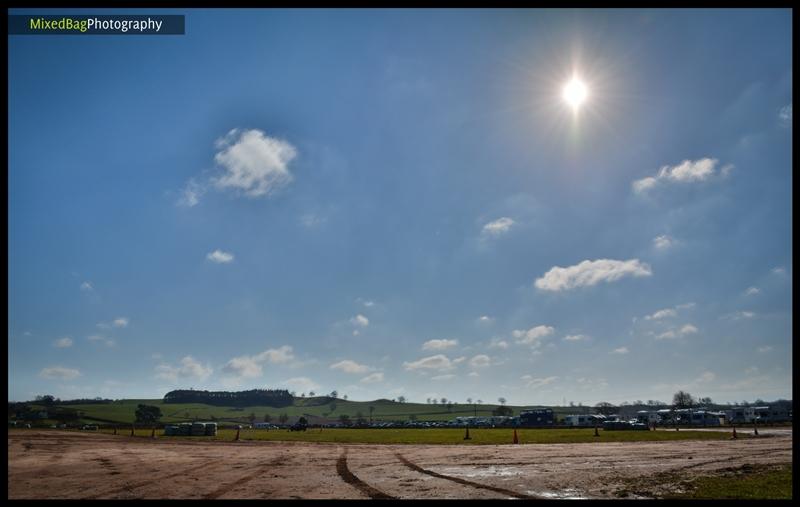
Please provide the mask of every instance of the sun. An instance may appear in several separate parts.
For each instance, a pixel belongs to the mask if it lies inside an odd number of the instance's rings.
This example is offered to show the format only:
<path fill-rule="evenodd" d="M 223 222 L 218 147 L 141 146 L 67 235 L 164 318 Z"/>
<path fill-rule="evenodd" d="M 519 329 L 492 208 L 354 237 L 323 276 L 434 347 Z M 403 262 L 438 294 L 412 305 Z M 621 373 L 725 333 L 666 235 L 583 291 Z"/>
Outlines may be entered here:
<path fill-rule="evenodd" d="M 574 76 L 563 88 L 562 96 L 565 101 L 576 111 L 588 97 L 588 88 L 581 80 Z"/>

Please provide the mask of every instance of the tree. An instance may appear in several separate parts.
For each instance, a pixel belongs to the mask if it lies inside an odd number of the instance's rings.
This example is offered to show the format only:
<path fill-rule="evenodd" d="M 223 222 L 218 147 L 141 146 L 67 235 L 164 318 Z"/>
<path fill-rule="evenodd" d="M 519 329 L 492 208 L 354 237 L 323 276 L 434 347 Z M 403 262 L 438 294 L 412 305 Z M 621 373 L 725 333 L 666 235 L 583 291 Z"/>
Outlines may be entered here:
<path fill-rule="evenodd" d="M 343 398 L 346 402 L 348 399 L 348 395 L 344 394 L 346 395 L 343 395 Z"/>
<path fill-rule="evenodd" d="M 51 395 L 38 395 L 40 396 L 36 396 L 35 401 L 42 404 L 47 405 L 52 405 L 55 401 L 55 397 Z"/>
<path fill-rule="evenodd" d="M 467 398 L 466 401 L 468 404 L 472 404 L 472 400 L 473 402 L 472 398 Z"/>
<path fill-rule="evenodd" d="M 452 401 L 451 401 L 447 403 L 447 410 L 448 412 L 452 412 L 454 406 Z"/>
<path fill-rule="evenodd" d="M 498 400 L 498 401 L 501 405 L 505 405 L 507 400 L 503 397 L 499 397 Z"/>
<path fill-rule="evenodd" d="M 289 417 L 288 414 L 284 413 L 281 413 L 278 418 L 280 423 L 283 424 L 284 424 L 288 421 Z"/>
<path fill-rule="evenodd" d="M 358 426 L 362 426 L 366 425 L 366 420 L 363 415 L 364 414 L 360 411 L 356 411 L 356 419 L 355 424 Z"/>
<path fill-rule="evenodd" d="M 406 402 L 406 398 L 402 395 L 397 397 L 397 401 L 400 403 L 404 403 Z"/>
<path fill-rule="evenodd" d="M 695 403 L 695 401 L 691 394 L 682 390 L 680 390 L 674 394 L 672 404 L 674 409 L 682 409 L 691 408 Z"/>
<path fill-rule="evenodd" d="M 136 422 L 142 424 L 155 424 L 163 416 L 160 407 L 141 404 L 139 403 L 135 412 Z"/>
<path fill-rule="evenodd" d="M 477 404 L 483 404 L 483 401 L 480 399 L 478 399 L 477 402 Z"/>
<path fill-rule="evenodd" d="M 513 409 L 510 407 L 503 405 L 501 405 L 492 411 L 492 414 L 496 416 L 512 416 L 513 414 Z"/>
<path fill-rule="evenodd" d="M 301 393 L 300 397 L 303 398 L 305 398 L 305 392 Z"/>
<path fill-rule="evenodd" d="M 447 399 L 446 397 L 442 397 L 440 401 L 441 404 L 443 405 L 447 403 Z"/>
<path fill-rule="evenodd" d="M 606 416 L 612 415 L 617 411 L 617 407 L 616 407 L 610 403 L 606 402 L 600 402 L 595 405 L 596 413 Z"/>
<path fill-rule="evenodd" d="M 313 391 L 309 391 L 309 397 L 313 397 L 315 396 L 315 392 Z"/>
<path fill-rule="evenodd" d="M 333 390 L 332 392 L 331 390 L 330 396 L 333 398 L 337 398 L 338 396 L 338 392 L 337 390 Z"/>
<path fill-rule="evenodd" d="M 249 416 L 248 418 L 252 426 L 253 423 L 254 424 L 257 418 L 256 414 L 253 411 Z"/>
<path fill-rule="evenodd" d="M 350 416 L 347 414 L 342 414 L 338 417 L 342 425 L 349 426 L 351 425 Z"/>
<path fill-rule="evenodd" d="M 272 417 L 269 413 L 265 413 L 263 420 L 265 423 L 269 423 L 272 419 Z"/>
<path fill-rule="evenodd" d="M 713 400 L 709 397 L 699 397 L 697 401 L 699 405 L 704 405 L 708 406 L 713 404 Z"/>
<path fill-rule="evenodd" d="M 429 396 L 426 400 L 427 405 L 428 404 L 431 404 L 431 399 Z"/>
<path fill-rule="evenodd" d="M 308 426 L 308 422 L 307 419 L 303 416 L 301 416 L 298 420 L 297 422 L 299 426 L 300 425 L 306 427 Z"/>

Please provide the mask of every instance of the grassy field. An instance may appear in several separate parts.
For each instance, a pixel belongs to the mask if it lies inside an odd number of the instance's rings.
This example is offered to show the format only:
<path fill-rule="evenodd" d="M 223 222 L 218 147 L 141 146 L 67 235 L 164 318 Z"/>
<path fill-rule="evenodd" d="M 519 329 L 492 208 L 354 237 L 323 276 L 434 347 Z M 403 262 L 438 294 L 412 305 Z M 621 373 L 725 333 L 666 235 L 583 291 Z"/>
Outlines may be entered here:
<path fill-rule="evenodd" d="M 705 499 L 792 499 L 792 466 L 788 465 L 768 467 L 764 466 L 760 467 L 746 465 L 739 468 L 727 471 L 724 475 L 712 477 L 700 477 L 687 484 L 688 491 L 681 495 L 675 496 L 675 498 Z"/>
<path fill-rule="evenodd" d="M 464 440 L 465 430 L 453 428 L 437 428 L 435 429 L 322 429 L 313 429 L 303 432 L 292 432 L 285 430 L 241 430 L 240 440 L 351 443 L 384 444 L 464 444 L 468 445 L 497 444 L 512 444 L 513 429 L 470 429 L 471 440 Z M 600 437 L 594 437 L 594 429 L 517 429 L 519 444 L 578 443 L 652 441 L 683 440 L 726 440 L 731 437 L 725 432 L 681 431 L 600 431 Z M 156 430 L 156 439 L 199 440 L 209 440 L 234 441 L 237 430 L 221 429 L 215 437 L 165 437 L 162 430 Z M 151 437 L 152 430 L 138 429 L 134 431 L 137 437 Z M 130 428 L 118 430 L 118 435 L 130 436 Z M 103 429 L 102 433 L 110 433 L 113 431 Z M 743 434 L 740 438 L 750 438 Z"/>

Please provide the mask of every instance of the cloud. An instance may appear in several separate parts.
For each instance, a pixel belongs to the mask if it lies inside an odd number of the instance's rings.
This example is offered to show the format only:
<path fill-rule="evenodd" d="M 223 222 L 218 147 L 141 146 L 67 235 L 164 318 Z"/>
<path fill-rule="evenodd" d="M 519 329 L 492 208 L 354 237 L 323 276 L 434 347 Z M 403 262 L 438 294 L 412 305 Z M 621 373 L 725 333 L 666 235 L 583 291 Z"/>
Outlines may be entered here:
<path fill-rule="evenodd" d="M 685 336 L 689 334 L 695 334 L 698 332 L 698 328 L 691 324 L 687 324 L 678 329 L 671 329 L 655 337 L 659 340 L 664 339 L 672 339 Z"/>
<path fill-rule="evenodd" d="M 125 317 L 120 317 L 112 321 L 112 326 L 118 328 L 122 328 L 127 327 L 129 323 L 129 319 Z"/>
<path fill-rule="evenodd" d="M 376 372 L 360 379 L 360 382 L 365 383 L 376 383 L 384 381 L 384 376 L 383 372 Z"/>
<path fill-rule="evenodd" d="M 89 281 L 84 281 L 80 286 L 80 290 L 85 291 L 93 291 L 93 286 L 91 282 Z"/>
<path fill-rule="evenodd" d="M 294 391 L 307 392 L 311 390 L 318 390 L 320 386 L 307 377 L 295 377 L 283 381 L 280 383 L 282 386 Z"/>
<path fill-rule="evenodd" d="M 422 350 L 443 350 L 454 347 L 458 344 L 458 340 L 454 339 L 433 339 L 425 342 L 422 346 Z"/>
<path fill-rule="evenodd" d="M 599 259 L 594 261 L 586 260 L 576 265 L 565 267 L 553 267 L 540 278 L 535 281 L 535 286 L 541 290 L 556 291 L 567 290 L 587 286 L 592 286 L 600 282 L 614 282 L 626 276 L 640 277 L 653 275 L 650 266 L 635 259 L 625 261 L 606 259 Z"/>
<path fill-rule="evenodd" d="M 745 295 L 749 296 L 754 295 L 758 295 L 761 291 L 759 288 L 752 286 L 745 290 Z"/>
<path fill-rule="evenodd" d="M 199 183 L 192 177 L 187 183 L 185 187 L 181 190 L 179 199 L 176 203 L 177 206 L 186 207 L 193 207 L 199 203 L 200 199 L 207 191 L 205 185 Z"/>
<path fill-rule="evenodd" d="M 344 360 L 330 365 L 330 369 L 340 370 L 346 373 L 365 373 L 371 370 L 370 366 L 363 365 L 351 360 Z"/>
<path fill-rule="evenodd" d="M 313 213 L 306 213 L 300 217 L 300 223 L 305 227 L 309 228 L 313 228 L 319 226 L 323 224 L 327 221 L 327 217 L 321 216 L 317 214 Z"/>
<path fill-rule="evenodd" d="M 791 124 L 792 120 L 792 105 L 791 103 L 781 108 L 778 115 L 780 120 L 785 124 Z"/>
<path fill-rule="evenodd" d="M 436 370 L 445 371 L 453 369 L 453 364 L 448 357 L 442 354 L 439 354 L 431 356 L 425 357 L 413 362 L 404 362 L 403 365 L 405 369 L 409 371 L 420 370 Z"/>
<path fill-rule="evenodd" d="M 568 341 L 581 341 L 588 340 L 590 337 L 587 335 L 581 334 L 578 334 L 574 335 L 568 335 L 563 338 L 563 340 Z"/>
<path fill-rule="evenodd" d="M 473 371 L 468 374 L 469 377 L 478 377 L 480 376 L 478 372 Z"/>
<path fill-rule="evenodd" d="M 788 273 L 785 267 L 776 267 L 771 270 L 772 273 L 777 275 L 784 276 Z"/>
<path fill-rule="evenodd" d="M 536 389 L 550 384 L 558 380 L 559 376 L 552 376 L 540 378 L 535 378 L 530 375 L 526 374 L 519 378 L 526 382 L 525 387 L 531 389 Z"/>
<path fill-rule="evenodd" d="M 431 377 L 431 380 L 437 381 L 448 380 L 455 378 L 455 374 L 442 374 L 444 375 L 439 375 Z"/>
<path fill-rule="evenodd" d="M 500 338 L 496 337 L 493 337 L 489 345 L 489 348 L 494 348 L 507 349 L 509 346 L 508 342 Z"/>
<path fill-rule="evenodd" d="M 507 233 L 513 225 L 515 223 L 513 219 L 506 217 L 502 217 L 484 225 L 482 229 L 482 234 L 485 236 L 493 236 L 495 237 Z"/>
<path fill-rule="evenodd" d="M 275 349 L 268 349 L 253 357 L 257 361 L 265 361 L 276 364 L 288 363 L 294 359 L 293 350 L 291 346 L 285 345 Z"/>
<path fill-rule="evenodd" d="M 694 334 L 698 332 L 698 330 L 694 325 L 690 324 L 687 324 L 680 328 L 679 332 L 681 335 Z"/>
<path fill-rule="evenodd" d="M 58 348 L 67 348 L 72 346 L 73 344 L 73 340 L 69 337 L 64 337 L 55 341 L 54 346 Z"/>
<path fill-rule="evenodd" d="M 628 348 L 626 347 L 622 347 L 615 349 L 610 353 L 617 354 L 628 354 L 629 352 Z"/>
<path fill-rule="evenodd" d="M 94 342 L 101 342 L 110 347 L 114 345 L 115 343 L 113 339 L 104 337 L 105 336 L 99 335 L 91 335 L 87 337 L 87 340 Z"/>
<path fill-rule="evenodd" d="M 645 320 L 658 320 L 669 317 L 675 317 L 678 313 L 673 309 L 664 309 L 657 311 L 652 314 L 644 317 Z"/>
<path fill-rule="evenodd" d="M 210 376 L 213 370 L 209 365 L 203 365 L 192 357 L 187 355 L 180 360 L 180 366 L 175 366 L 165 363 L 160 364 L 156 366 L 156 378 L 174 381 L 183 378 L 194 378 L 204 380 Z"/>
<path fill-rule="evenodd" d="M 489 324 L 493 322 L 495 318 L 485 315 L 478 317 L 477 321 L 482 324 Z"/>
<path fill-rule="evenodd" d="M 632 182 L 633 191 L 638 194 L 645 193 L 659 185 L 666 183 L 687 183 L 703 181 L 707 180 L 713 176 L 718 160 L 706 157 L 695 161 L 685 160 L 679 164 L 674 166 L 662 166 L 655 177 L 648 177 Z M 722 169 L 727 174 L 733 167 L 731 164 Z"/>
<path fill-rule="evenodd" d="M 707 371 L 701 374 L 695 381 L 697 383 L 705 383 L 713 381 L 716 377 L 716 376 L 713 372 Z"/>
<path fill-rule="evenodd" d="M 215 263 L 222 264 L 231 263 L 234 259 L 234 255 L 231 253 L 222 251 L 218 249 L 207 254 L 206 258 L 211 261 Z"/>
<path fill-rule="evenodd" d="M 757 315 L 751 311 L 738 311 L 731 314 L 725 315 L 722 318 L 736 321 L 744 319 L 752 319 Z"/>
<path fill-rule="evenodd" d="M 252 357 L 248 356 L 240 356 L 230 360 L 223 366 L 222 371 L 237 377 L 253 378 L 262 376 L 262 365 Z"/>
<path fill-rule="evenodd" d="M 58 366 L 41 369 L 39 376 L 47 379 L 66 380 L 71 380 L 80 376 L 81 376 L 81 372 L 76 369 L 67 368 Z"/>
<path fill-rule="evenodd" d="M 660 235 L 653 239 L 653 243 L 655 248 L 662 251 L 667 249 L 676 244 L 675 239 L 667 235 Z"/>
<path fill-rule="evenodd" d="M 363 315 L 362 314 L 358 314 L 358 315 L 351 318 L 350 322 L 353 326 L 366 327 L 369 325 L 369 319 Z"/>
<path fill-rule="evenodd" d="M 552 326 L 540 325 L 526 330 L 516 330 L 512 331 L 512 335 L 518 344 L 532 345 L 538 348 L 543 338 L 553 334 L 555 330 Z"/>
<path fill-rule="evenodd" d="M 260 130 L 249 130 L 233 129 L 224 137 L 217 140 L 216 147 L 220 150 L 215 156 L 215 161 L 223 170 L 223 174 L 211 180 L 217 189 L 232 189 L 252 198 L 268 195 L 274 191 L 289 184 L 293 178 L 288 166 L 297 154 L 296 148 L 286 141 L 270 137 Z"/>
<path fill-rule="evenodd" d="M 489 366 L 491 362 L 490 356 L 484 354 L 480 354 L 473 357 L 469 362 L 472 367 L 477 368 L 481 368 Z"/>
<path fill-rule="evenodd" d="M 761 346 L 763 347 L 758 347 L 757 351 L 760 353 L 764 353 L 769 352 L 773 350 L 773 347 L 771 346 Z"/>

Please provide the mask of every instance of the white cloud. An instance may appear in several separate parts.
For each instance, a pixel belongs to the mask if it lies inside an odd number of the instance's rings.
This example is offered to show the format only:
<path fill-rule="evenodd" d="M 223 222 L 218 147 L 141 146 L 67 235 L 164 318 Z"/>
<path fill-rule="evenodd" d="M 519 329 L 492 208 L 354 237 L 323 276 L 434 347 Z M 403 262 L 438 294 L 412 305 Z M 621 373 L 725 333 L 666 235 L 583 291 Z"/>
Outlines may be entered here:
<path fill-rule="evenodd" d="M 507 349 L 509 346 L 508 342 L 497 337 L 493 337 L 489 345 L 489 348 L 494 348 Z"/>
<path fill-rule="evenodd" d="M 112 321 L 112 325 L 113 327 L 122 328 L 127 327 L 129 323 L 129 319 L 125 317 L 120 317 Z"/>
<path fill-rule="evenodd" d="M 460 356 L 460 357 L 453 359 L 452 362 L 455 365 L 465 361 L 467 358 L 464 356 Z"/>
<path fill-rule="evenodd" d="M 763 347 L 758 347 L 757 351 L 760 353 L 762 353 L 769 352 L 773 350 L 773 347 L 771 346 L 761 346 Z"/>
<path fill-rule="evenodd" d="M 691 302 L 690 303 L 680 304 L 675 307 L 677 309 L 688 309 L 693 308 L 696 306 L 695 303 Z"/>
<path fill-rule="evenodd" d="M 512 335 L 518 344 L 532 345 L 536 347 L 540 345 L 542 338 L 552 335 L 555 330 L 552 326 L 541 325 L 525 330 L 516 330 L 512 331 Z"/>
<path fill-rule="evenodd" d="M 198 204 L 201 197 L 206 193 L 206 189 L 205 185 L 199 183 L 192 177 L 187 183 L 185 187 L 181 190 L 179 199 L 176 203 L 177 206 L 188 207 L 193 207 Z"/>
<path fill-rule="evenodd" d="M 469 377 L 478 377 L 480 376 L 477 372 L 473 371 L 468 374 Z"/>
<path fill-rule="evenodd" d="M 719 160 L 710 158 L 703 158 L 695 161 L 685 160 L 679 164 L 674 166 L 662 166 L 656 177 L 647 177 L 633 182 L 632 186 L 635 193 L 640 194 L 645 193 L 660 184 L 665 183 L 686 183 L 704 181 L 708 179 L 714 174 L 716 165 Z M 726 166 L 724 173 L 728 173 L 733 166 Z"/>
<path fill-rule="evenodd" d="M 339 370 L 346 373 L 365 373 L 371 370 L 370 366 L 363 365 L 351 360 L 344 360 L 330 365 L 330 369 Z"/>
<path fill-rule="evenodd" d="M 439 375 L 431 377 L 431 380 L 438 381 L 449 380 L 455 378 L 455 374 L 442 374 L 444 375 Z"/>
<path fill-rule="evenodd" d="M 678 313 L 673 309 L 663 309 L 653 313 L 652 315 L 644 316 L 645 320 L 658 320 L 669 317 L 675 317 Z"/>
<path fill-rule="evenodd" d="M 477 319 L 479 323 L 484 324 L 489 324 L 493 322 L 495 320 L 491 317 L 486 315 L 482 315 L 484 316 L 481 316 Z"/>
<path fill-rule="evenodd" d="M 425 342 L 422 346 L 422 350 L 443 350 L 454 347 L 458 344 L 458 340 L 454 339 L 433 339 Z"/>
<path fill-rule="evenodd" d="M 752 286 L 745 290 L 745 295 L 751 296 L 752 295 L 758 295 L 761 291 L 759 288 Z"/>
<path fill-rule="evenodd" d="M 691 324 L 687 324 L 678 329 L 671 329 L 660 334 L 655 339 L 672 339 L 688 335 L 689 334 L 694 334 L 698 332 L 698 328 Z"/>
<path fill-rule="evenodd" d="M 694 334 L 698 332 L 698 330 L 694 325 L 690 324 L 687 324 L 682 327 L 681 328 L 679 332 L 681 335 Z"/>
<path fill-rule="evenodd" d="M 787 271 L 785 267 L 775 267 L 770 271 L 774 274 L 783 276 L 787 274 Z"/>
<path fill-rule="evenodd" d="M 327 221 L 327 217 L 322 216 L 314 213 L 306 213 L 300 217 L 300 223 L 305 227 L 309 228 L 313 228 L 319 226 L 323 224 Z"/>
<path fill-rule="evenodd" d="M 350 319 L 350 323 L 354 326 L 367 327 L 369 324 L 369 319 L 363 315 L 361 314 L 357 314 L 359 315 L 353 317 Z"/>
<path fill-rule="evenodd" d="M 262 366 L 253 357 L 247 356 L 240 356 L 230 360 L 223 366 L 222 371 L 237 377 L 253 378 L 262 376 Z"/>
<path fill-rule="evenodd" d="M 592 286 L 600 282 L 612 282 L 627 276 L 639 277 L 653 275 L 650 266 L 635 259 L 624 261 L 605 259 L 599 259 L 594 261 L 586 260 L 576 265 L 564 268 L 556 266 L 552 268 L 540 278 L 535 281 L 535 286 L 542 290 L 557 291 L 566 290 L 586 286 Z"/>
<path fill-rule="evenodd" d="M 156 366 L 156 378 L 175 381 L 181 378 L 194 378 L 204 380 L 210 376 L 213 371 L 210 365 L 204 365 L 196 360 L 191 356 L 186 356 L 181 359 L 179 366 L 175 366 L 165 363 L 160 364 Z"/>
<path fill-rule="evenodd" d="M 656 339 L 671 339 L 676 338 L 676 334 L 674 330 L 669 330 L 667 331 L 662 333 L 657 336 L 656 335 Z"/>
<path fill-rule="evenodd" d="M 622 347 L 615 349 L 610 353 L 617 354 L 628 354 L 629 352 L 628 348 L 626 347 Z"/>
<path fill-rule="evenodd" d="M 232 253 L 226 252 L 217 249 L 212 252 L 208 253 L 206 257 L 209 261 L 220 264 L 229 263 L 234 260 L 234 256 Z"/>
<path fill-rule="evenodd" d="M 701 374 L 695 381 L 697 383 L 705 383 L 713 381 L 716 377 L 716 376 L 713 372 L 707 371 Z"/>
<path fill-rule="evenodd" d="M 115 341 L 111 338 L 107 338 L 101 335 L 91 335 L 87 337 L 88 341 L 104 343 L 106 346 L 111 347 L 115 345 Z"/>
<path fill-rule="evenodd" d="M 469 362 L 471 366 L 475 368 L 479 368 L 486 367 L 490 365 L 491 361 L 490 357 L 484 354 L 480 354 L 473 357 Z"/>
<path fill-rule="evenodd" d="M 243 193 L 249 197 L 257 197 L 268 195 L 277 189 L 289 184 L 293 178 L 287 165 L 298 155 L 296 149 L 288 142 L 267 136 L 260 130 L 247 130 L 233 129 L 223 138 L 217 140 L 216 147 L 220 150 L 215 156 L 215 161 L 224 170 L 222 175 L 211 180 L 218 189 L 232 189 Z"/>
<path fill-rule="evenodd" d="M 568 341 L 581 341 L 588 340 L 590 336 L 582 334 L 581 334 L 578 334 L 574 335 L 568 335 L 563 338 L 563 340 Z"/>
<path fill-rule="evenodd" d="M 375 372 L 361 379 L 360 382 L 365 383 L 376 383 L 384 381 L 384 376 L 383 372 Z"/>
<path fill-rule="evenodd" d="M 779 116 L 780 120 L 786 124 L 791 124 L 792 120 L 792 105 L 791 103 L 781 108 L 779 112 Z"/>
<path fill-rule="evenodd" d="M 454 367 L 453 364 L 448 357 L 442 354 L 437 354 L 437 355 L 425 357 L 413 362 L 404 362 L 403 365 L 405 369 L 409 371 L 418 370 L 438 370 L 443 371 L 450 370 Z"/>
<path fill-rule="evenodd" d="M 294 359 L 293 350 L 291 346 L 285 345 L 275 349 L 268 349 L 253 357 L 257 361 L 267 361 L 274 364 L 287 363 Z"/>
<path fill-rule="evenodd" d="M 531 389 L 536 389 L 545 386 L 554 382 L 560 377 L 556 376 L 552 376 L 540 378 L 535 378 L 530 375 L 526 374 L 519 378 L 526 382 L 525 387 Z"/>
<path fill-rule="evenodd" d="M 71 380 L 82 375 L 79 370 L 57 366 L 42 369 L 39 374 L 42 377 L 47 379 L 66 380 Z"/>
<path fill-rule="evenodd" d="M 302 392 L 307 392 L 311 390 L 318 390 L 320 386 L 307 377 L 295 377 L 283 381 L 279 384 L 291 390 Z"/>
<path fill-rule="evenodd" d="M 653 239 L 653 243 L 655 248 L 659 250 L 665 250 L 674 245 L 676 242 L 673 238 L 667 235 L 660 235 Z"/>
<path fill-rule="evenodd" d="M 751 311 L 738 311 L 724 316 L 721 318 L 733 320 L 752 319 L 757 315 Z"/>
<path fill-rule="evenodd" d="M 507 233 L 513 225 L 515 223 L 513 219 L 506 217 L 502 217 L 484 225 L 482 229 L 482 234 L 490 236 L 498 236 Z"/>
<path fill-rule="evenodd" d="M 91 282 L 89 281 L 84 281 L 80 286 L 80 290 L 85 291 L 93 291 L 93 286 Z"/>
<path fill-rule="evenodd" d="M 60 348 L 67 348 L 72 346 L 73 344 L 73 340 L 69 337 L 65 337 L 58 339 L 54 344 L 55 347 Z"/>

